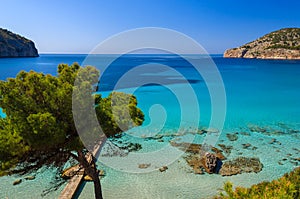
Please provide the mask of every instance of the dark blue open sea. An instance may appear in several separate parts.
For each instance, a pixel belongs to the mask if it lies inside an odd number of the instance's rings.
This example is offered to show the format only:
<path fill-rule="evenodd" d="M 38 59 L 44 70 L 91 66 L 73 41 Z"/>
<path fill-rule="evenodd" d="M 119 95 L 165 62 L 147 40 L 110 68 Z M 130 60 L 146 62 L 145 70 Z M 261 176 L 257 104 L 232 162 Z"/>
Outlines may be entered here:
<path fill-rule="evenodd" d="M 235 185 L 248 186 L 262 181 L 275 179 L 292 170 L 300 163 L 295 158 L 300 158 L 300 61 L 284 60 L 226 59 L 219 55 L 210 55 L 218 70 L 217 72 L 206 67 L 200 68 L 201 74 L 186 60 L 176 55 L 126 55 L 115 60 L 106 68 L 107 61 L 111 59 L 114 55 L 95 55 L 86 60 L 86 55 L 72 55 L 44 54 L 37 58 L 0 58 L 0 79 L 4 80 L 9 77 L 14 77 L 21 69 L 26 71 L 33 70 L 56 75 L 56 68 L 58 64 L 63 63 L 71 64 L 75 62 L 97 66 L 102 73 L 99 88 L 99 92 L 105 96 L 113 89 L 136 94 L 138 105 L 145 114 L 145 121 L 142 127 L 135 128 L 129 131 L 121 138 L 125 142 L 136 142 L 142 144 L 142 149 L 136 154 L 143 154 L 137 157 L 130 153 L 126 156 L 109 158 L 100 155 L 99 164 L 106 172 L 106 176 L 102 180 L 104 198 L 208 198 L 216 195 L 226 181 L 232 181 Z M 221 143 L 234 147 L 230 154 L 226 155 L 228 159 L 233 159 L 238 156 L 259 157 L 264 166 L 260 173 L 249 173 L 226 177 L 214 174 L 194 175 L 182 156 L 172 156 L 172 152 L 163 152 L 167 154 L 154 153 L 162 150 L 172 139 L 166 135 L 174 134 L 177 142 L 188 141 L 202 143 L 206 140 L 205 135 L 194 135 L 195 125 L 200 128 L 210 128 L 221 133 L 213 141 L 216 146 Z M 40 198 L 44 190 L 50 187 L 54 177 L 55 170 L 51 168 L 44 168 L 38 171 L 35 181 L 23 181 L 20 185 L 12 186 L 13 181 L 19 176 L 6 176 L 0 178 L 0 198 Z M 226 105 L 226 115 L 223 126 L 220 130 L 220 123 L 210 126 L 211 118 L 215 117 L 214 113 L 222 112 L 222 107 L 214 106 L 213 100 L 220 101 Z M 87 182 L 81 188 L 80 198 L 93 198 L 93 183 Z M 208 56 L 189 55 L 189 59 L 203 65 L 207 64 Z M 47 198 L 57 198 L 63 187 L 42 197 Z M 237 133 L 238 139 L 234 142 L 227 139 L 226 133 Z M 217 77 L 219 72 L 222 78 L 223 85 L 215 78 L 206 79 L 202 74 L 207 74 L 211 77 Z M 154 170 L 168 163 L 169 168 L 165 173 Z M 141 171 L 137 166 L 142 163 L 152 164 L 149 168 Z M 157 134 L 165 135 L 162 139 L 146 139 Z M 226 101 L 217 93 L 225 90 L 226 96 Z M 243 144 L 251 144 L 250 148 L 243 148 Z M 199 113 L 199 121 L 195 119 Z M 277 140 L 272 144 L 272 138 Z"/>

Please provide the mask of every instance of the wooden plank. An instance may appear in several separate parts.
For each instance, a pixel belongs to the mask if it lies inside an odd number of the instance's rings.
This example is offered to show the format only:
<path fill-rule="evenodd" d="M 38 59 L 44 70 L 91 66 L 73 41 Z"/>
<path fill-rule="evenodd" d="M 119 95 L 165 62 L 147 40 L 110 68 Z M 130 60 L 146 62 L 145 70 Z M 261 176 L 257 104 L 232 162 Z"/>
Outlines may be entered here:
<path fill-rule="evenodd" d="M 74 175 L 69 181 L 68 183 L 61 193 L 59 197 L 59 199 L 71 199 L 73 198 L 81 183 L 83 178 L 83 175 Z"/>
<path fill-rule="evenodd" d="M 76 193 L 83 179 L 84 175 L 81 174 L 84 173 L 84 169 L 82 169 L 77 173 L 81 173 L 73 176 L 68 182 L 68 183 L 61 193 L 59 197 L 59 199 L 72 199 Z M 94 157 L 96 156 L 101 146 L 102 142 L 101 140 L 101 142 L 97 144 L 94 148 L 93 152 L 92 153 Z M 86 159 L 87 157 L 88 162 L 90 163 L 92 159 L 92 157 L 90 153 L 88 153 Z"/>

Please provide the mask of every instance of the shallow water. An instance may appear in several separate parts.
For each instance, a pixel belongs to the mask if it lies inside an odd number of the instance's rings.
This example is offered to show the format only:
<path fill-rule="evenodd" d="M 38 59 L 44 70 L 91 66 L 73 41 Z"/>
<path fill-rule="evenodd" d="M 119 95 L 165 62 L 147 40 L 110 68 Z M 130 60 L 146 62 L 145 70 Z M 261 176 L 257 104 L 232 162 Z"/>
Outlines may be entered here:
<path fill-rule="evenodd" d="M 137 96 L 139 106 L 145 114 L 146 118 L 143 126 L 131 130 L 122 137 L 120 141 L 138 143 L 142 144 L 142 149 L 136 153 L 132 152 L 128 156 L 107 158 L 100 155 L 99 162 L 100 167 L 105 170 L 106 176 L 102 179 L 103 193 L 106 198 L 207 198 L 217 194 L 225 181 L 230 180 L 236 185 L 247 186 L 266 180 L 271 180 L 277 178 L 296 167 L 296 163 L 291 159 L 300 157 L 299 149 L 300 139 L 300 133 L 291 130 L 300 130 L 300 61 L 257 60 L 251 59 L 225 59 L 218 55 L 212 56 L 218 68 L 223 79 L 226 92 L 226 118 L 223 129 L 219 129 L 221 133 L 216 138 L 218 144 L 224 144 L 234 146 L 230 155 L 225 154 L 228 159 L 232 159 L 238 156 L 259 157 L 264 166 L 263 170 L 259 173 L 244 174 L 228 177 L 213 174 L 195 175 L 175 148 L 167 148 L 170 140 L 183 141 L 191 141 L 202 144 L 207 134 L 195 136 L 189 132 L 195 131 L 195 123 L 201 127 L 208 127 L 212 114 L 211 99 L 207 87 L 217 82 L 206 82 L 189 63 L 176 56 L 156 55 L 132 55 L 119 58 L 105 72 L 101 60 L 108 59 L 103 55 L 96 59 L 88 60 L 89 64 L 96 65 L 104 73 L 101 79 L 100 92 L 105 96 L 111 90 L 119 78 L 136 66 L 144 64 L 149 64 L 146 71 L 133 71 L 125 83 L 120 85 L 121 91 L 132 92 Z M 85 59 L 85 55 L 43 55 L 38 58 L 14 59 L 0 59 L 0 79 L 15 76 L 20 69 L 28 70 L 32 69 L 47 73 L 56 74 L 56 65 L 62 62 L 70 64 L 75 61 L 80 63 Z M 25 181 L 15 187 L 11 183 L 19 177 L 12 176 L 0 178 L 0 198 L 40 198 L 42 191 L 51 185 L 54 169 L 42 171 L 34 181 Z M 93 184 L 88 182 L 83 185 L 79 198 L 93 198 Z M 185 134 L 162 138 L 165 142 L 159 142 L 153 139 L 141 139 L 159 134 L 175 134 L 179 132 Z M 251 132 L 249 128 L 255 125 L 268 129 L 271 133 L 267 135 L 259 132 Z M 162 82 L 163 86 L 152 84 L 135 89 L 145 79 L 155 82 Z M 233 142 L 227 140 L 226 133 L 238 132 L 238 140 Z M 57 198 L 62 188 L 45 196 L 47 198 Z M 150 167 L 143 171 L 137 167 L 141 163 L 151 163 Z M 198 104 L 193 102 L 189 89 L 195 91 Z M 156 169 L 167 164 L 169 168 L 166 172 L 161 173 Z M 200 121 L 195 119 L 198 107 L 200 111 Z M 251 144 L 250 149 L 242 149 L 245 143 Z M 158 64 L 170 65 L 169 69 L 162 68 Z M 203 60 L 203 57 L 195 56 L 193 60 Z M 274 137 L 279 142 L 269 144 Z M 271 134 L 279 130 L 282 134 Z M 240 133 L 249 132 L 250 136 Z M 257 150 L 251 150 L 254 145 Z M 185 104 L 181 109 L 180 103 Z"/>

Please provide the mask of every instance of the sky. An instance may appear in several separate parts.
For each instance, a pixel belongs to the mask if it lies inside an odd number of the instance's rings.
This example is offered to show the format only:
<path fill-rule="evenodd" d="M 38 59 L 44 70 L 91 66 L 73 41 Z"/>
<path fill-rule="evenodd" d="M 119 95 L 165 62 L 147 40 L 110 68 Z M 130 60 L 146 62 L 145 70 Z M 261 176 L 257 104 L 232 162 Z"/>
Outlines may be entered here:
<path fill-rule="evenodd" d="M 0 0 L 1 11 L 0 12 L 0 27 L 7 29 L 24 36 L 34 41 L 39 53 L 88 53 L 101 42 L 111 36 L 130 29 L 148 27 L 155 27 L 166 28 L 181 32 L 195 40 L 207 50 L 210 54 L 222 53 L 228 48 L 236 47 L 251 41 L 272 31 L 287 27 L 300 27 L 300 16 L 299 12 L 300 4 L 299 0 L 272 1 L 256 0 L 249 1 L 233 0 L 128 0 L 87 0 L 83 1 L 79 0 L 39 0 Z"/>

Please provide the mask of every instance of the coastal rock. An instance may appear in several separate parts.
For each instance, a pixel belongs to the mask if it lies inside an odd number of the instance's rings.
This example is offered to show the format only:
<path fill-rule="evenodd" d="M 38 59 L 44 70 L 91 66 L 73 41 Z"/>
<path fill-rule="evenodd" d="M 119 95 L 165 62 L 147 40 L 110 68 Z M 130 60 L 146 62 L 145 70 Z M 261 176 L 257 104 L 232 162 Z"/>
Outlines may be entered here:
<path fill-rule="evenodd" d="M 166 166 L 164 166 L 158 169 L 160 170 L 158 171 L 163 172 L 165 171 L 169 168 Z"/>
<path fill-rule="evenodd" d="M 237 158 L 223 163 L 219 172 L 222 176 L 229 176 L 244 173 L 248 173 L 253 172 L 257 173 L 261 171 L 263 167 L 263 166 L 259 159 L 257 158 L 239 157 Z"/>
<path fill-rule="evenodd" d="M 229 155 L 230 154 L 232 149 L 233 149 L 233 146 L 228 146 L 224 144 L 218 144 L 218 146 L 220 146 L 223 151 L 227 154 Z"/>
<path fill-rule="evenodd" d="M 34 43 L 30 40 L 17 34 L 15 34 L 5 29 L 0 28 L 0 57 L 38 57 L 39 55 Z"/>
<path fill-rule="evenodd" d="M 138 168 L 143 169 L 145 169 L 151 166 L 151 164 L 140 164 L 139 163 Z"/>
<path fill-rule="evenodd" d="M 23 179 L 28 180 L 34 180 L 35 178 L 35 176 L 27 176 Z"/>
<path fill-rule="evenodd" d="M 245 136 L 249 136 L 252 135 L 248 132 L 240 132 L 241 135 Z"/>
<path fill-rule="evenodd" d="M 129 152 L 133 152 L 138 151 L 141 149 L 142 149 L 142 145 L 138 143 L 128 143 L 127 145 L 120 147 L 121 149 L 126 150 Z"/>
<path fill-rule="evenodd" d="M 129 152 L 133 152 L 138 151 L 141 149 L 142 149 L 142 145 L 138 143 L 124 142 L 120 140 L 117 139 L 113 140 L 114 141 L 110 143 L 105 145 L 102 150 L 101 152 L 101 156 L 108 157 L 118 156 L 121 157 L 127 156 Z"/>
<path fill-rule="evenodd" d="M 199 154 L 201 149 L 201 145 L 199 144 L 190 143 L 184 142 L 179 142 L 179 143 L 172 141 L 170 141 L 171 146 L 179 148 L 180 150 L 188 152 L 188 153 Z"/>
<path fill-rule="evenodd" d="M 254 132 L 263 133 L 267 132 L 267 129 L 266 128 L 255 125 L 249 125 L 248 127 L 251 132 Z"/>
<path fill-rule="evenodd" d="M 62 178 L 67 179 L 71 178 L 75 175 L 78 174 L 82 174 L 84 173 L 80 171 L 81 169 L 80 165 L 78 163 L 77 165 L 70 167 L 64 170 L 63 171 L 61 175 Z"/>
<path fill-rule="evenodd" d="M 189 166 L 192 167 L 193 170 L 195 174 L 203 174 L 205 173 L 201 170 L 204 168 L 202 159 L 199 156 L 195 155 L 191 155 L 186 157 L 185 158 Z"/>
<path fill-rule="evenodd" d="M 208 153 L 205 153 L 203 160 L 204 160 L 204 167 L 207 173 L 214 173 L 215 169 L 217 165 L 217 158 L 214 154 L 210 153 L 206 152 Z"/>
<path fill-rule="evenodd" d="M 228 139 L 228 140 L 232 141 L 236 141 L 238 139 L 238 135 L 236 133 L 230 134 L 228 134 L 230 133 L 226 134 L 226 136 Z"/>
<path fill-rule="evenodd" d="M 84 181 L 93 181 L 92 177 L 88 175 L 85 175 L 84 177 Z"/>
<path fill-rule="evenodd" d="M 21 183 L 22 181 L 22 179 L 18 179 L 17 181 L 16 179 L 13 183 L 13 185 L 17 185 Z"/>
<path fill-rule="evenodd" d="M 247 149 L 252 145 L 249 143 L 244 143 L 246 144 L 241 144 L 243 145 L 243 149 Z"/>
<path fill-rule="evenodd" d="M 204 174 L 203 170 L 204 170 L 208 173 L 217 173 L 221 164 L 222 164 L 222 160 L 224 160 L 227 158 L 222 154 L 222 150 L 219 149 L 215 147 L 210 147 L 209 153 L 206 149 L 203 149 L 207 147 L 202 147 L 202 145 L 193 143 L 181 142 L 178 143 L 170 140 L 170 144 L 174 147 L 176 147 L 181 150 L 186 152 L 187 155 L 184 157 L 189 166 L 192 167 L 193 170 L 195 174 Z"/>
<path fill-rule="evenodd" d="M 229 58 L 247 58 L 270 59 L 300 59 L 300 28 L 286 28 L 276 31 L 272 32 L 261 37 L 253 41 L 241 46 L 237 48 L 229 49 L 224 52 L 224 57 Z"/>

